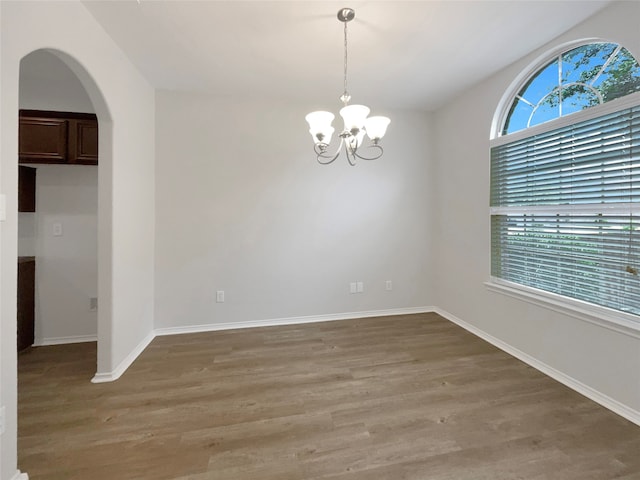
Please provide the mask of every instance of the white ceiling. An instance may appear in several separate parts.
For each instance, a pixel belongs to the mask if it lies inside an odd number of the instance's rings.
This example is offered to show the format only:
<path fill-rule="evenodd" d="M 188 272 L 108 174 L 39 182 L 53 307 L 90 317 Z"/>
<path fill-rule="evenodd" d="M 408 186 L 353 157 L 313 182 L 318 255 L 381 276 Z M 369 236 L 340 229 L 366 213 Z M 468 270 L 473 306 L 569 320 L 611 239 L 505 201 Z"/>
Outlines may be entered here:
<path fill-rule="evenodd" d="M 336 19 L 336 12 L 343 7 L 354 7 L 357 16 L 349 25 L 349 88 L 353 102 L 392 108 L 435 109 L 465 89 L 546 43 L 604 7 L 610 0 L 530 1 L 515 0 L 435 1 L 190 1 L 126 0 L 86 1 L 85 5 L 153 86 L 163 89 L 209 92 L 229 96 L 255 97 L 260 96 L 309 103 L 309 109 L 337 107 L 342 92 L 343 24 Z"/>

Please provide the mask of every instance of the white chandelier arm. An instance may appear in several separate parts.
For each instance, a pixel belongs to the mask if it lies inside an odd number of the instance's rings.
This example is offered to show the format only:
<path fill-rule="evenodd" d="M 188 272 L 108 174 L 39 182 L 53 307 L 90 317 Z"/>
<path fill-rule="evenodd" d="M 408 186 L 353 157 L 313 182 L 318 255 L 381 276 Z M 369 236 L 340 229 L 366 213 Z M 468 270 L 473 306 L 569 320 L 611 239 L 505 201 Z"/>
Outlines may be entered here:
<path fill-rule="evenodd" d="M 327 149 L 329 145 L 320 143 L 314 145 L 314 151 L 316 154 L 318 163 L 324 165 L 328 165 L 332 163 L 339 157 L 344 141 L 345 140 L 341 139 L 340 143 L 334 155 L 330 154 L 327 154 Z"/>
<path fill-rule="evenodd" d="M 355 166 L 356 164 L 356 160 L 357 156 L 355 150 L 356 149 L 351 149 L 347 143 L 345 141 L 345 149 L 346 157 L 348 162 L 351 166 Z"/>
<path fill-rule="evenodd" d="M 369 149 L 374 149 L 376 153 L 372 156 L 364 156 L 358 153 L 362 150 L 362 147 L 352 153 L 356 156 L 356 157 L 362 160 L 375 160 L 379 158 L 384 154 L 382 146 L 377 144 L 373 144 L 364 148 Z"/>
<path fill-rule="evenodd" d="M 324 165 L 328 165 L 334 162 L 340 155 L 343 147 L 349 164 L 352 166 L 356 166 L 356 159 L 365 160 L 369 161 L 379 159 L 383 154 L 383 150 L 382 146 L 375 144 L 364 147 L 350 147 L 348 142 L 342 137 L 339 145 L 334 154 L 327 153 L 328 146 L 330 145 L 321 143 L 314 145 L 314 152 L 316 153 L 318 163 Z M 375 151 L 374 155 L 368 156 L 362 155 L 361 152 L 366 149 Z"/>

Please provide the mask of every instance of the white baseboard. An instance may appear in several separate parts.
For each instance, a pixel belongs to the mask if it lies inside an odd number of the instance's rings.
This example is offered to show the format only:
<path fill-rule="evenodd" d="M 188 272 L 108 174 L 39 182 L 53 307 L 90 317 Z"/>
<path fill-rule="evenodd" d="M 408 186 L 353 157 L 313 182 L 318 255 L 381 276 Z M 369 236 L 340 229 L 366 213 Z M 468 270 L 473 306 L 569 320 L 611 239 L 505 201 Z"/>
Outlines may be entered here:
<path fill-rule="evenodd" d="M 11 480 L 29 480 L 28 474 L 27 473 L 23 473 L 18 470 L 12 478 Z"/>
<path fill-rule="evenodd" d="M 234 322 L 177 327 L 160 328 L 153 331 L 119 364 L 117 368 L 110 372 L 97 372 L 92 379 L 92 383 L 103 383 L 115 381 L 122 375 L 151 342 L 156 336 L 181 334 L 245 328 L 285 325 L 364 318 L 370 317 L 400 315 L 433 312 L 435 307 L 410 307 L 405 308 L 335 314 L 274 319 L 240 322 Z"/>
<path fill-rule="evenodd" d="M 630 421 L 640 426 L 640 412 L 635 410 L 624 404 L 586 385 L 570 376 L 565 374 L 495 337 L 449 313 L 438 308 L 434 308 L 434 312 L 445 318 L 527 364 L 608 409 Z"/>
<path fill-rule="evenodd" d="M 172 327 L 159 328 L 154 331 L 155 335 L 159 336 L 192 333 L 199 333 L 213 331 L 249 328 L 299 324 L 364 318 L 434 312 L 436 307 L 411 307 L 404 308 L 355 312 L 310 316 L 294 317 L 238 322 Z"/>
<path fill-rule="evenodd" d="M 150 332 L 120 363 L 112 372 L 97 372 L 90 382 L 94 383 L 102 383 L 115 381 L 124 373 L 151 342 L 155 337 L 154 332 Z"/>
<path fill-rule="evenodd" d="M 34 346 L 48 346 L 57 345 L 78 343 L 95 342 L 97 341 L 97 335 L 86 335 L 82 336 L 58 337 L 40 338 L 36 338 L 34 342 Z"/>
<path fill-rule="evenodd" d="M 499 339 L 449 313 L 437 307 L 427 306 L 371 311 L 353 312 L 323 315 L 295 317 L 238 322 L 159 328 L 150 333 L 112 372 L 97 373 L 92 380 L 93 384 L 113 381 L 119 378 L 152 341 L 155 336 L 195 333 L 224 330 L 310 323 L 374 317 L 426 313 L 434 312 L 470 332 L 561 383 L 634 423 L 640 426 L 640 412 L 608 396 L 527 354 Z M 24 480 L 21 476 L 15 480 Z"/>

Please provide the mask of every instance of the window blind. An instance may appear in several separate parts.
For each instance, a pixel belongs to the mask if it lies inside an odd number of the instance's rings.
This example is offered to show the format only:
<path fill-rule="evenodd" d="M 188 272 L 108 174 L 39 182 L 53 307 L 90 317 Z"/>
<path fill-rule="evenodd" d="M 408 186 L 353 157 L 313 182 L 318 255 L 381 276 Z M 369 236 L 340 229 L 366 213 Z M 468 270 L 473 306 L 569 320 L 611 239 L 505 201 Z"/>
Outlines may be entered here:
<path fill-rule="evenodd" d="M 640 158 L 640 107 L 634 107 L 491 148 L 492 275 L 497 278 L 619 310 L 640 315 Z"/>

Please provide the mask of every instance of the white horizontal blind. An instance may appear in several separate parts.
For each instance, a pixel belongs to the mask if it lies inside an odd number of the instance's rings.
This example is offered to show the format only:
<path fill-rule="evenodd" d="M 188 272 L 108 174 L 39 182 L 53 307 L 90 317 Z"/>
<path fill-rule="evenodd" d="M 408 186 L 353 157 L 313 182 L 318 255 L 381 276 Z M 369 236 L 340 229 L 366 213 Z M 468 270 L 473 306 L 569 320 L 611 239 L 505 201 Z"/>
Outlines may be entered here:
<path fill-rule="evenodd" d="M 492 232 L 492 276 L 516 283 L 627 312 L 640 315 L 640 175 L 640 107 L 633 107 L 492 148 L 491 179 Z"/>

